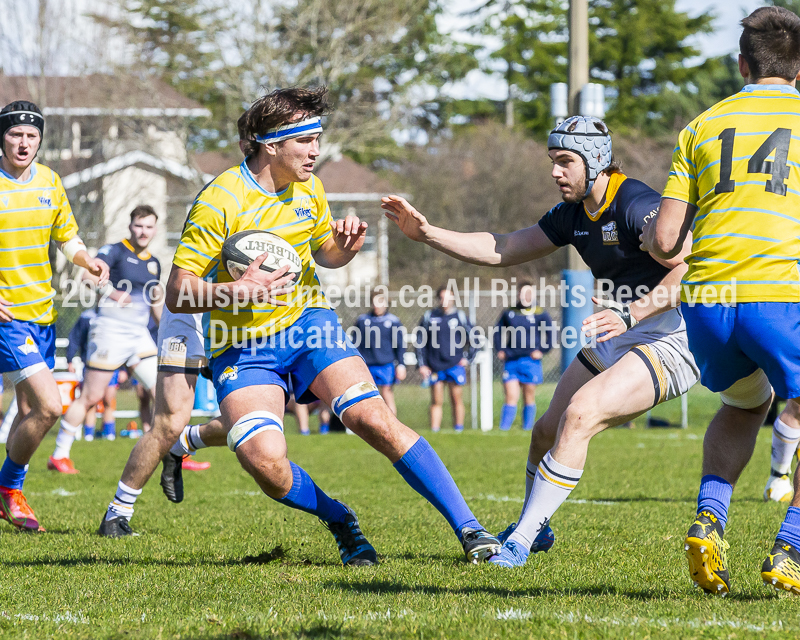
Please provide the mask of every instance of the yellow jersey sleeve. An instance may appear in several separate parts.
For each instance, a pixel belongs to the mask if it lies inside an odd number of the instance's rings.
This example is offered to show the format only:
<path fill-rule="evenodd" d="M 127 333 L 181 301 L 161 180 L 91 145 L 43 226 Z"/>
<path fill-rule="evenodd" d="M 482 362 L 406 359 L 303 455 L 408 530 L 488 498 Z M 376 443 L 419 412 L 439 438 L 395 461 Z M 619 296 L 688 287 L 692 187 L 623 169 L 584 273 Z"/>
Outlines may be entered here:
<path fill-rule="evenodd" d="M 696 120 L 680 132 L 678 140 L 678 144 L 673 153 L 672 162 L 667 183 L 661 197 L 676 199 L 687 203 L 693 206 L 697 206 L 699 196 L 697 182 L 697 168 L 694 153 L 696 138 Z"/>
<path fill-rule="evenodd" d="M 330 209 L 324 189 L 321 180 L 315 179 L 315 190 L 317 198 L 317 209 L 319 213 L 316 219 L 310 242 L 310 248 L 313 253 L 321 248 L 328 239 L 332 237 L 332 231 L 331 226 L 333 221 Z"/>
<path fill-rule="evenodd" d="M 212 267 L 218 263 L 223 243 L 229 234 L 228 214 L 225 205 L 217 200 L 214 204 L 206 201 L 208 197 L 206 188 L 197 198 L 185 222 L 180 241 L 173 260 L 173 264 L 203 278 Z"/>
<path fill-rule="evenodd" d="M 66 193 L 60 178 L 56 173 L 51 170 L 53 181 L 54 189 L 52 197 L 56 211 L 56 215 L 51 232 L 51 237 L 58 242 L 67 242 L 77 235 L 79 230 Z"/>

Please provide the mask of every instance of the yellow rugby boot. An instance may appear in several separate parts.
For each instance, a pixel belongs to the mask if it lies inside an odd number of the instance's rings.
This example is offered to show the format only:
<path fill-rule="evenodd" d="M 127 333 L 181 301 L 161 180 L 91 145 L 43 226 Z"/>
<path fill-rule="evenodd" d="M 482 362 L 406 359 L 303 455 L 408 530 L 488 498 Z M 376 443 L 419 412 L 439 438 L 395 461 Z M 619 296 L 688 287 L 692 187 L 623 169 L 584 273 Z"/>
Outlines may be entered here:
<path fill-rule="evenodd" d="M 795 547 L 777 538 L 771 552 L 764 561 L 761 571 L 761 577 L 766 585 L 778 591 L 784 590 L 796 595 L 800 595 L 800 554 Z"/>
<path fill-rule="evenodd" d="M 724 597 L 730 590 L 730 583 L 727 565 L 727 550 L 729 546 L 727 542 L 723 540 L 723 528 L 717 517 L 709 511 L 704 510 L 697 514 L 694 522 L 688 531 L 684 546 L 689 566 L 689 570 L 693 583 L 707 593 Z"/>

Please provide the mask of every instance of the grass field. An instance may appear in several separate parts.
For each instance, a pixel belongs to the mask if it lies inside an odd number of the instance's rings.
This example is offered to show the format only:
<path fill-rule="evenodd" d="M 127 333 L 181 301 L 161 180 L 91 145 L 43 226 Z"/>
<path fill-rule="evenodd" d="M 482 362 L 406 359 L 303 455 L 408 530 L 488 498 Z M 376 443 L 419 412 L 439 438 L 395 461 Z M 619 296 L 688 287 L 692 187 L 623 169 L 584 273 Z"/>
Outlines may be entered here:
<path fill-rule="evenodd" d="M 356 438 L 338 434 L 308 437 L 288 435 L 291 456 L 334 496 L 352 504 L 383 562 L 379 568 L 342 569 L 332 537 L 310 516 L 287 509 L 261 495 L 227 449 L 206 450 L 198 457 L 213 462 L 210 471 L 187 474 L 187 498 L 180 506 L 165 501 L 155 480 L 145 488 L 132 523 L 140 538 L 103 540 L 94 534 L 132 445 L 131 441 L 76 443 L 73 452 L 80 476 L 58 476 L 43 470 L 53 443 L 50 435 L 32 462 L 25 490 L 48 534 L 22 535 L 0 523 L 0 636 L 11 638 L 324 638 L 328 637 L 447 638 L 685 638 L 797 637 L 800 633 L 800 600 L 777 596 L 761 584 L 758 572 L 786 508 L 760 501 L 769 461 L 770 430 L 762 430 L 755 455 L 735 492 L 728 531 L 733 589 L 729 599 L 706 598 L 691 588 L 681 543 L 693 513 L 699 477 L 703 428 L 718 404 L 715 397 L 696 389 L 690 397 L 691 429 L 615 429 L 595 438 L 581 484 L 552 521 L 558 541 L 550 554 L 533 556 L 522 570 L 466 565 L 459 546 L 441 516 L 403 483 L 391 465 Z M 519 431 L 428 435 L 481 521 L 495 532 L 517 517 L 521 503 L 528 436 Z M 668 405 L 659 413 L 678 420 L 677 407 Z M 538 402 L 542 411 L 547 389 Z"/>

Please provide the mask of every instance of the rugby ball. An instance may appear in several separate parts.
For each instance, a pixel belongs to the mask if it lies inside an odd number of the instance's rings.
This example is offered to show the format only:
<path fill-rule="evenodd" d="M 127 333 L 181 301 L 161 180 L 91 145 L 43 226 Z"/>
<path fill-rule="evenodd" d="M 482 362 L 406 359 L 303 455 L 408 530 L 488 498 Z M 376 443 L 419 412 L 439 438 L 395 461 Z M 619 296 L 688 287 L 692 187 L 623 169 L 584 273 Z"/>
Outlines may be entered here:
<path fill-rule="evenodd" d="M 269 254 L 259 268 L 268 272 L 275 271 L 286 265 L 290 266 L 287 274 L 292 275 L 292 282 L 296 282 L 303 270 L 302 261 L 298 253 L 287 241 L 275 234 L 259 230 L 245 230 L 233 234 L 223 242 L 221 258 L 223 265 L 229 275 L 235 280 L 240 279 L 248 267 L 254 260 L 264 253 Z"/>

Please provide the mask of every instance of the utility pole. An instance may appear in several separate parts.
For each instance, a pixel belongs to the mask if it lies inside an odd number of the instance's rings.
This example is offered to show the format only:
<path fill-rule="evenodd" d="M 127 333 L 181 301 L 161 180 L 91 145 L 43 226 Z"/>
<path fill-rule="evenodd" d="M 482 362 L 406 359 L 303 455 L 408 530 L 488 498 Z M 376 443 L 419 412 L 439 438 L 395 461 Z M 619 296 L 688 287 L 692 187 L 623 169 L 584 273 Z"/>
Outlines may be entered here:
<path fill-rule="evenodd" d="M 568 106 L 570 115 L 580 115 L 580 97 L 582 91 L 589 81 L 588 4 L 588 0 L 570 0 L 569 19 L 569 53 Z M 592 313 L 593 305 L 589 298 L 594 289 L 594 280 L 591 272 L 574 247 L 570 245 L 568 249 L 567 269 L 562 273 L 562 285 L 568 286 L 567 304 L 562 310 L 562 326 L 573 329 L 576 335 L 581 335 L 582 321 Z M 562 345 L 561 354 L 562 373 L 577 355 L 582 344 Z M 583 297 L 583 303 L 578 302 Z"/>

